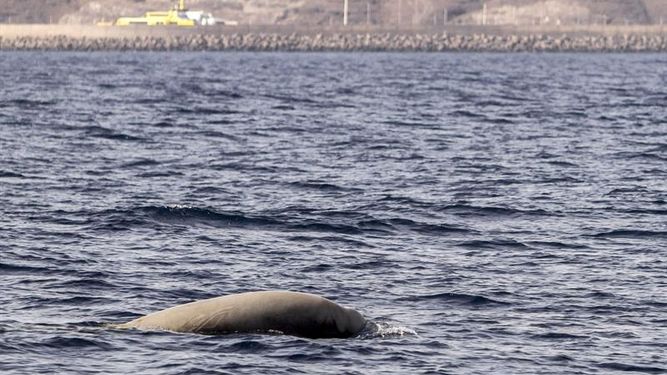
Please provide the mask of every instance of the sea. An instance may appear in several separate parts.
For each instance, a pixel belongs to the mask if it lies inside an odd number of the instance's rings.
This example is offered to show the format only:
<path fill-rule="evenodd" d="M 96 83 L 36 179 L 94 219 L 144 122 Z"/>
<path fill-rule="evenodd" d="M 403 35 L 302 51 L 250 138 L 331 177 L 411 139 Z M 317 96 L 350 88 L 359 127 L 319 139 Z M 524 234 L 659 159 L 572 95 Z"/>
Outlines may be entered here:
<path fill-rule="evenodd" d="M 0 52 L 0 374 L 667 374 L 667 54 L 324 53 L 174 52 Z M 256 290 L 290 290 L 316 294 L 361 312 L 372 327 L 349 339 L 306 339 L 277 333 L 213 335 L 115 329 L 109 325 L 190 301 Z"/>

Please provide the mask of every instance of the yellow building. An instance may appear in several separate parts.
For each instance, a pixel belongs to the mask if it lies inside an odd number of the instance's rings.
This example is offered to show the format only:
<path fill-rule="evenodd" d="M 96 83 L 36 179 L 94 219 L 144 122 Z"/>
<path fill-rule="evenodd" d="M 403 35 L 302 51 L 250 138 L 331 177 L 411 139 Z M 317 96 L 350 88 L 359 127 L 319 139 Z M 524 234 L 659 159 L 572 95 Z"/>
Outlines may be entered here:
<path fill-rule="evenodd" d="M 145 25 L 150 26 L 172 25 L 190 27 L 198 25 L 211 25 L 215 24 L 215 20 L 210 13 L 206 13 L 199 11 L 189 11 L 185 6 L 185 0 L 179 0 L 178 4 L 168 11 L 154 11 L 148 12 L 142 17 L 119 17 L 114 23 L 115 26 Z"/>

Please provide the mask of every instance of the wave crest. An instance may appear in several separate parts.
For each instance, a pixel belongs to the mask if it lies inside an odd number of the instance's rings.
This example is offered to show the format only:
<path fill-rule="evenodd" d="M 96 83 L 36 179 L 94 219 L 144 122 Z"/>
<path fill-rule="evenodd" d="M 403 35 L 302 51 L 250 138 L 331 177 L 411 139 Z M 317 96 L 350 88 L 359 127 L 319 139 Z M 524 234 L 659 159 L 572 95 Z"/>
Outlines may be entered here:
<path fill-rule="evenodd" d="M 415 330 L 405 326 L 395 325 L 388 322 L 378 322 L 368 321 L 365 327 L 358 336 L 361 339 L 386 338 L 398 337 L 413 336 L 419 336 Z"/>

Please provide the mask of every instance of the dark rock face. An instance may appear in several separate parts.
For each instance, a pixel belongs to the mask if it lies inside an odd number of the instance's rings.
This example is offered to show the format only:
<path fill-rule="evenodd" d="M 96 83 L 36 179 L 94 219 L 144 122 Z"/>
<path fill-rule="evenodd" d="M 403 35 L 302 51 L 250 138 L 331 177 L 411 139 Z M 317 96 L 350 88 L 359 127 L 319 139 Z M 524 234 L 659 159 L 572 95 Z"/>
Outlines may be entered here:
<path fill-rule="evenodd" d="M 634 34 L 613 36 L 591 35 L 494 35 L 478 34 L 470 35 L 426 34 L 355 33 L 337 34 L 288 34 L 266 33 L 238 33 L 226 35 L 211 35 L 197 34 L 181 36 L 148 36 L 136 37 L 80 38 L 61 36 L 0 38 L 0 50 L 57 50 L 80 51 L 124 50 L 143 51 L 221 51 L 225 50 L 246 51 L 425 51 L 430 52 L 451 51 L 541 52 L 577 51 L 588 52 L 652 52 L 667 51 L 667 36 L 659 34 L 645 35 Z"/>

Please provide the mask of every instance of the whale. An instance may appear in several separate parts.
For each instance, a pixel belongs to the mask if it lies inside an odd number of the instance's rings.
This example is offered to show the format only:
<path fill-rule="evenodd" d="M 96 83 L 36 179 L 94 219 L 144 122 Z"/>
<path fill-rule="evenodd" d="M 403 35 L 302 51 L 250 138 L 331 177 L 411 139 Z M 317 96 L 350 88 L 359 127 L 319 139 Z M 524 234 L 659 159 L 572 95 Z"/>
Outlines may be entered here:
<path fill-rule="evenodd" d="M 256 291 L 222 296 L 179 305 L 146 315 L 125 323 L 114 325 L 117 329 L 160 330 L 187 333 L 209 334 L 254 333 L 284 334 L 308 338 L 348 338 L 358 335 L 366 325 L 366 319 L 356 310 L 343 307 L 321 296 L 301 292 L 283 291 Z"/>

